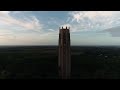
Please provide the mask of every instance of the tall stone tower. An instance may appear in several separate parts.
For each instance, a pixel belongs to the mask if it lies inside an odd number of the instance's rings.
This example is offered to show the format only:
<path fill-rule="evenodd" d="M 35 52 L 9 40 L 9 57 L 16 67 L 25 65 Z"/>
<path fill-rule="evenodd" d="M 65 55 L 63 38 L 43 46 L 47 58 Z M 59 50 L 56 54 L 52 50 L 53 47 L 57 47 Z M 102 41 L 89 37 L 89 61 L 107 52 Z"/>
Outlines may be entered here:
<path fill-rule="evenodd" d="M 70 44 L 70 28 L 66 28 L 68 27 L 64 28 L 62 26 L 62 29 L 59 28 L 59 54 L 58 59 L 59 71 L 59 75 L 61 79 L 69 79 L 70 78 L 71 68 L 71 59 Z"/>

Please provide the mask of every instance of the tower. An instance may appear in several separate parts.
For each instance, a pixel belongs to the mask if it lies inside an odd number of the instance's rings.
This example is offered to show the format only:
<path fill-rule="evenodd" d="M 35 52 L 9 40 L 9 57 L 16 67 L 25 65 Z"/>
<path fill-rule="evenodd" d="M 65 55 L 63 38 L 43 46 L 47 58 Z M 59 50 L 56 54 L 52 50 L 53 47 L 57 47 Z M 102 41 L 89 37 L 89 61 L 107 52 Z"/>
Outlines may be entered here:
<path fill-rule="evenodd" d="M 60 78 L 65 79 L 69 79 L 70 78 L 71 68 L 71 59 L 70 44 L 70 28 L 66 28 L 68 27 L 64 28 L 62 26 L 62 29 L 59 28 L 59 53 L 58 60 L 59 70 L 59 74 Z"/>

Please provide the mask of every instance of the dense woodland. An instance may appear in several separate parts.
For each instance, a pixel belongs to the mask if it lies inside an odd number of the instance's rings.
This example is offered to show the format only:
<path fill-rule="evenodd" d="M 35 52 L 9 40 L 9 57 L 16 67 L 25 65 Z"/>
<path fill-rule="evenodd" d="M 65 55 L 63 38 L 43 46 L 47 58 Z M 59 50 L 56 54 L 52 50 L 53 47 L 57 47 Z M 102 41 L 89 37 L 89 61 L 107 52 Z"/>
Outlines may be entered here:
<path fill-rule="evenodd" d="M 58 47 L 56 46 L 23 46 L 9 47 L 5 46 L 7 47 L 0 47 L 0 79 L 58 79 Z M 118 47 L 99 47 L 77 46 L 72 46 L 71 49 L 71 78 L 74 79 L 116 79 L 120 78 L 120 48 Z"/>

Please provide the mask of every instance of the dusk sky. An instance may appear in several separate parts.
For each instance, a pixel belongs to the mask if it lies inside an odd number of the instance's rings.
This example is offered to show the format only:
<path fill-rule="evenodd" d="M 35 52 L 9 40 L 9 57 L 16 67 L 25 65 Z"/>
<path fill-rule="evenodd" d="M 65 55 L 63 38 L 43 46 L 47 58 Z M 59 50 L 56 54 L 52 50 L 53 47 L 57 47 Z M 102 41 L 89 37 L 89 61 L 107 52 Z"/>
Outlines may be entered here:
<path fill-rule="evenodd" d="M 68 26 L 70 27 L 71 37 L 71 45 L 120 45 L 120 11 L 0 11 L 0 45 L 58 45 L 58 39 L 59 31 L 59 27 L 63 26 L 64 27 Z"/>

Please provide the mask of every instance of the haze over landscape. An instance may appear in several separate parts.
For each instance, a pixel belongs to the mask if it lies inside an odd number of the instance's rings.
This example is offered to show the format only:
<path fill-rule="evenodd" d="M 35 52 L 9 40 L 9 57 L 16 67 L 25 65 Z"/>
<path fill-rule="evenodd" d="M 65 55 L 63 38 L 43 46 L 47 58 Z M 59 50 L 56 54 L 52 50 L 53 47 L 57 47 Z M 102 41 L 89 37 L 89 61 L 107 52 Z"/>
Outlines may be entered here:
<path fill-rule="evenodd" d="M 120 20 L 120 11 L 0 11 L 0 45 L 58 45 L 58 35 L 59 27 L 63 26 L 64 27 L 69 26 L 71 31 L 71 45 L 120 45 Z"/>

